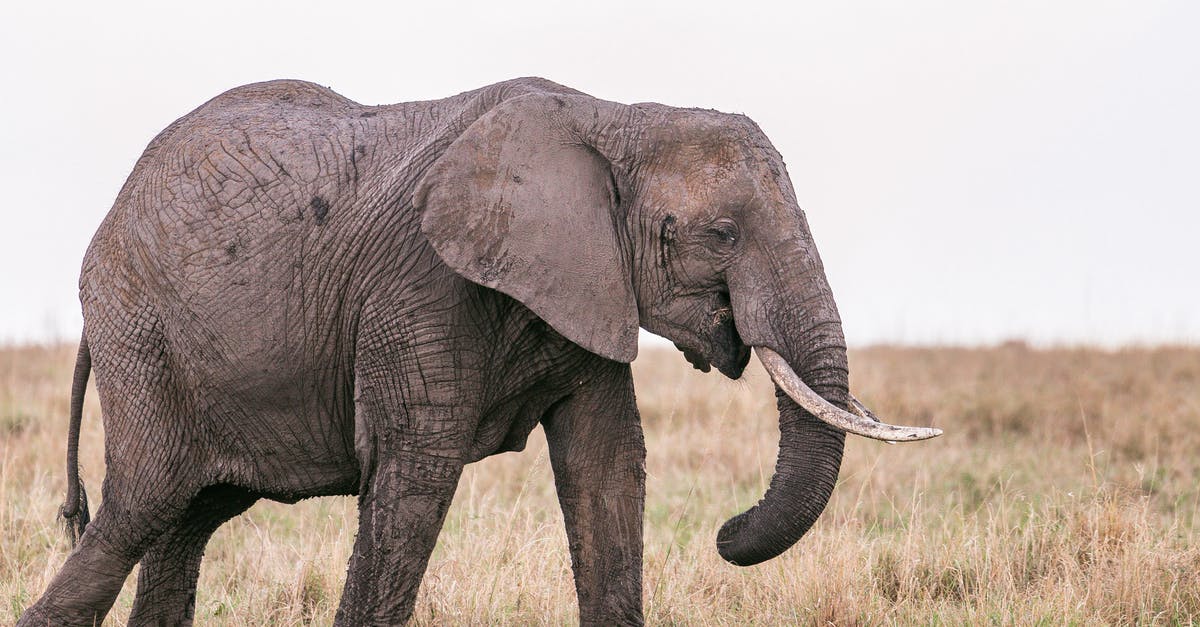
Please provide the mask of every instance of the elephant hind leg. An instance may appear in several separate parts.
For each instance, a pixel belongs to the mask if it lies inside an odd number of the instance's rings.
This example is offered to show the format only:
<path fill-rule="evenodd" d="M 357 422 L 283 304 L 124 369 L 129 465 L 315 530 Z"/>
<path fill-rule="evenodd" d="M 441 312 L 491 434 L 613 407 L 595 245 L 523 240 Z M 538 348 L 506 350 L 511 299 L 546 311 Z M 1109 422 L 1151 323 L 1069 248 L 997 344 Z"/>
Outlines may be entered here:
<path fill-rule="evenodd" d="M 107 494 L 94 520 L 86 528 L 77 545 L 38 601 L 23 614 L 17 625 L 60 625 L 65 626 L 101 624 L 117 597 L 129 573 L 149 547 L 182 513 L 188 501 L 171 497 L 144 502 Z"/>
<path fill-rule="evenodd" d="M 179 522 L 193 499 L 206 484 L 203 452 L 187 445 L 196 440 L 191 412 L 183 404 L 162 356 L 163 343 L 153 328 L 131 337 L 128 333 L 117 335 L 94 319 L 88 322 L 88 338 L 104 419 L 107 469 L 103 484 L 101 505 L 72 552 L 40 598 L 21 618 L 18 625 L 100 625 L 112 606 L 132 568 L 160 536 Z M 142 351 L 131 351 L 117 340 L 140 341 Z"/>
<path fill-rule="evenodd" d="M 202 558 L 208 540 L 219 526 L 245 511 L 259 499 L 258 495 L 243 488 L 223 484 L 206 487 L 193 498 L 183 515 L 176 524 L 160 535 L 141 560 L 136 596 L 129 621 L 129 625 L 191 625 L 193 620 L 196 586 Z"/>

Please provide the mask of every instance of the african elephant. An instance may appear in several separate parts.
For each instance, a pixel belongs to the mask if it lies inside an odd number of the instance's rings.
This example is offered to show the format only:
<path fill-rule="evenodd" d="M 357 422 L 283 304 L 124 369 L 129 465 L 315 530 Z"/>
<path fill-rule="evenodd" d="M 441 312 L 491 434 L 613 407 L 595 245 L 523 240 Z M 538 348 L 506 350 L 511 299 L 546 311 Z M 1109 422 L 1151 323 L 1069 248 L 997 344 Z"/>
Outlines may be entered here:
<path fill-rule="evenodd" d="M 695 367 L 738 378 L 755 348 L 777 384 L 781 437 L 778 466 L 763 501 L 723 525 L 716 547 L 727 561 L 747 566 L 776 556 L 799 539 L 823 510 L 838 475 L 845 431 L 888 440 L 924 439 L 937 430 L 881 425 L 848 394 L 846 350 L 839 315 L 812 238 L 779 154 L 751 119 L 712 111 L 603 101 L 545 80 L 524 77 L 435 101 L 364 107 L 314 83 L 281 81 L 242 86 L 218 96 L 164 129 L 141 156 L 86 252 L 79 283 L 84 325 L 73 386 L 68 454 L 69 492 L 62 514 L 82 534 L 65 564 L 20 624 L 88 625 L 103 619 L 133 565 L 142 564 L 130 623 L 189 623 L 202 551 L 213 530 L 261 498 L 287 502 L 322 495 L 358 495 L 359 527 L 336 622 L 343 625 L 400 623 L 406 620 L 464 464 L 521 448 L 537 423 L 544 427 L 565 522 L 583 623 L 640 623 L 645 450 L 630 372 L 640 327 L 674 340 Z M 102 503 L 91 523 L 76 464 L 83 392 L 93 370 L 105 422 L 106 475 Z"/>

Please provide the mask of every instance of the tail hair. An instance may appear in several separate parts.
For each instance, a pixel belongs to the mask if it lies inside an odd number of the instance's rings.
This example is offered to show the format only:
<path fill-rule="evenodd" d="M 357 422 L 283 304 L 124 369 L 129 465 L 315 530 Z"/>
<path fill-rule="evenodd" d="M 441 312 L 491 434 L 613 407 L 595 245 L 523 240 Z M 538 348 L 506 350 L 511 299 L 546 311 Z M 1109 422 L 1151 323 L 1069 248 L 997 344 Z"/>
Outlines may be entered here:
<path fill-rule="evenodd" d="M 76 474 L 78 499 L 71 508 L 72 503 L 65 503 L 58 511 L 58 521 L 64 532 L 70 540 L 73 547 L 77 544 L 90 520 L 88 501 L 86 490 L 77 470 Z"/>

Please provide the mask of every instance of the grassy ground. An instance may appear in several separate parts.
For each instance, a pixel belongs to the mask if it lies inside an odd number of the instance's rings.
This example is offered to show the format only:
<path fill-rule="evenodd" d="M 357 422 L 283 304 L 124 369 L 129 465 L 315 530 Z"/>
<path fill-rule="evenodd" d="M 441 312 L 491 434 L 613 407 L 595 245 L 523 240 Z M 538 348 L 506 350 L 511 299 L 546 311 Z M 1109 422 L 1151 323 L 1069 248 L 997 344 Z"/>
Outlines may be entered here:
<path fill-rule="evenodd" d="M 1184 623 L 1200 621 L 1200 556 L 1196 518 L 1200 502 L 1200 349 L 1033 351 L 1014 345 L 985 350 L 877 348 L 851 353 L 852 384 L 856 394 L 893 423 L 940 425 L 948 434 L 929 443 L 890 446 L 851 437 L 835 497 L 816 527 L 783 557 L 746 570 L 725 564 L 714 551 L 714 534 L 724 519 L 757 501 L 773 469 L 777 431 L 769 380 L 755 367 L 742 383 L 693 372 L 677 353 L 648 351 L 634 364 L 649 451 L 644 587 L 647 621 L 657 624 L 936 623 Z M 415 617 L 416 624 L 562 624 L 577 621 L 566 543 L 540 430 L 523 453 L 493 457 L 467 469 L 423 584 Z M 196 612 L 198 624 L 330 624 L 336 607 L 355 528 L 354 502 L 347 498 L 325 498 L 293 506 L 263 502 L 216 533 L 202 570 Z M 10 624 L 39 594 L 69 550 L 53 520 L 63 495 L 67 399 L 74 347 L 0 349 L 0 624 Z M 81 444 L 84 473 L 96 501 L 103 472 L 102 428 L 94 393 L 89 396 Z M 131 608 L 134 577 L 130 578 L 109 620 L 121 625 Z"/>

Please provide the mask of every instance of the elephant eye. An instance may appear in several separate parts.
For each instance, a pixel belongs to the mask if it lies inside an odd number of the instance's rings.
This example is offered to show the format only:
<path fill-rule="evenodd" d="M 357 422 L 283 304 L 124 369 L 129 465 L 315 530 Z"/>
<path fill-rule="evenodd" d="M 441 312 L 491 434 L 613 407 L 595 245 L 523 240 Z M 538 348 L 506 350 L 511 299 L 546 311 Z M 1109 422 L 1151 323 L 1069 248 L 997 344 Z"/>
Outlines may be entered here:
<path fill-rule="evenodd" d="M 735 244 L 739 236 L 737 225 L 731 221 L 727 220 L 721 220 L 709 226 L 706 230 L 707 234 L 722 244 L 729 245 Z"/>

